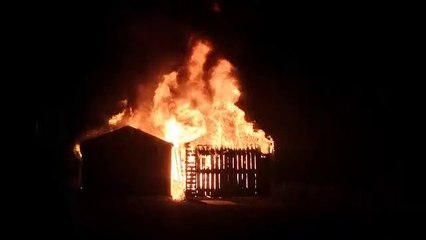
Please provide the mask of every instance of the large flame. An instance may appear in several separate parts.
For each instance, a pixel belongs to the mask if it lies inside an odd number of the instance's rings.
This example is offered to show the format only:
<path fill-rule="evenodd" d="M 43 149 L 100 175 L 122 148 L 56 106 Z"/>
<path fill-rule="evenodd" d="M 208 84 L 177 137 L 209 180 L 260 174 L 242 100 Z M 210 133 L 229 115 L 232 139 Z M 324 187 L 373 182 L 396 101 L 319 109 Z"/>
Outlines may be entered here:
<path fill-rule="evenodd" d="M 194 45 L 189 60 L 184 68 L 164 75 L 155 91 L 151 108 L 147 111 L 146 104 L 139 104 L 139 108 L 134 111 L 130 111 L 130 116 L 124 117 L 124 111 L 112 117 L 109 121 L 110 125 L 130 125 L 157 136 L 174 144 L 172 152 L 171 193 L 173 199 L 180 199 L 184 197 L 185 178 L 183 170 L 185 165 L 179 148 L 185 143 L 192 142 L 199 144 L 207 144 L 217 147 L 223 146 L 230 147 L 245 147 L 254 146 L 259 147 L 263 153 L 270 153 L 274 148 L 272 138 L 266 136 L 264 131 L 255 129 L 253 124 L 245 120 L 245 112 L 236 105 L 241 94 L 237 79 L 234 75 L 232 63 L 223 59 L 218 60 L 212 68 L 206 69 L 206 61 L 212 49 L 208 43 L 200 41 Z"/>

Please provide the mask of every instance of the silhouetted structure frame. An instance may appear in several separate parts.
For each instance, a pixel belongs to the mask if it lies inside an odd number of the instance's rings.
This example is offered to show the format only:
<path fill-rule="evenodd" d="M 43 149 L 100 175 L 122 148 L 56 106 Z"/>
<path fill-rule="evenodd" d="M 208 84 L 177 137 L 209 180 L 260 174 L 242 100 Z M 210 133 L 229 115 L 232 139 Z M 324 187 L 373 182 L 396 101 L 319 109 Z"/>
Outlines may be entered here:
<path fill-rule="evenodd" d="M 269 194 L 269 180 L 268 173 L 270 158 L 270 154 L 262 154 L 259 148 L 255 147 L 241 148 L 237 149 L 233 148 L 217 148 L 207 145 L 198 145 L 194 147 L 188 145 L 186 148 L 186 157 L 185 161 L 186 175 L 186 197 L 202 197 L 223 198 L 241 196 L 264 196 Z"/>
<path fill-rule="evenodd" d="M 171 152 L 172 144 L 169 143 L 149 134 L 129 126 L 127 126 L 86 141 L 81 143 L 82 159 L 82 191 L 87 194 L 106 195 L 159 195 L 170 196 L 170 172 Z"/>

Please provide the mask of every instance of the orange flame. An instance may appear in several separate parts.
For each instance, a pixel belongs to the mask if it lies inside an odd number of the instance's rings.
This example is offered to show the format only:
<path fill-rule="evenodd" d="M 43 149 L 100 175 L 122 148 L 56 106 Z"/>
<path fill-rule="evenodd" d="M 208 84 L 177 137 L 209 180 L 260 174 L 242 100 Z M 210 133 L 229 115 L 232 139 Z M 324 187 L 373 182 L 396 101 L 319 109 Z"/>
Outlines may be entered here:
<path fill-rule="evenodd" d="M 254 146 L 259 147 L 263 153 L 269 153 L 273 151 L 274 143 L 271 137 L 266 135 L 264 131 L 255 129 L 253 123 L 245 121 L 245 112 L 236 105 L 241 93 L 237 80 L 234 75 L 232 63 L 221 58 L 210 70 L 205 70 L 205 63 L 212 49 L 208 43 L 200 41 L 196 43 L 192 50 L 192 54 L 185 69 L 165 74 L 159 83 L 154 95 L 152 105 L 146 118 L 147 109 L 141 108 L 135 110 L 129 118 L 123 119 L 124 111 L 112 117 L 109 121 L 111 126 L 123 121 L 127 124 L 150 133 L 174 144 L 172 152 L 171 193 L 173 199 L 183 199 L 185 188 L 184 163 L 181 150 L 184 143 L 192 142 L 196 144 L 207 144 L 217 147 L 223 146 L 232 147 L 245 147 Z"/>
<path fill-rule="evenodd" d="M 117 114 L 112 116 L 108 121 L 108 124 L 114 126 L 118 124 L 120 122 L 121 122 L 125 113 L 125 110 L 123 110 L 123 111 Z"/>
<path fill-rule="evenodd" d="M 80 144 L 78 143 L 76 143 L 73 148 L 73 152 L 76 157 L 80 160 L 82 160 L 82 155 L 80 147 Z"/>

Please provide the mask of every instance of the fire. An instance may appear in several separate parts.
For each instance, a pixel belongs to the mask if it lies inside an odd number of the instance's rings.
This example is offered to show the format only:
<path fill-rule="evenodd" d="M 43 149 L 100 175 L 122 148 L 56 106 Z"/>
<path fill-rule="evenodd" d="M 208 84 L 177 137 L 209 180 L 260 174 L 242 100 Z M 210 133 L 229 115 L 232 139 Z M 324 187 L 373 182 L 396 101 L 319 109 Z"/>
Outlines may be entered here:
<path fill-rule="evenodd" d="M 124 121 L 125 113 L 126 115 L 128 109 L 131 116 L 132 114 L 132 108 L 127 109 L 128 102 L 127 99 L 123 99 L 125 100 L 120 101 L 120 104 L 123 109 L 122 111 L 112 116 L 108 121 L 109 126 L 113 126 L 111 127 L 117 126 Z"/>
<path fill-rule="evenodd" d="M 183 199 L 185 187 L 184 163 L 181 151 L 183 144 L 191 142 L 195 144 L 207 144 L 217 147 L 231 147 L 240 148 L 254 146 L 260 147 L 262 153 L 269 153 L 273 151 L 274 143 L 271 137 L 267 136 L 263 130 L 255 129 L 255 125 L 245 120 L 245 112 L 236 105 L 241 95 L 241 91 L 231 63 L 225 59 L 221 59 L 210 69 L 206 69 L 205 64 L 212 50 L 210 44 L 199 40 L 194 46 L 190 57 L 184 68 L 164 75 L 156 88 L 150 109 L 146 110 L 146 104 L 139 103 L 140 107 L 135 109 L 130 116 L 124 119 L 125 110 L 109 119 L 109 125 L 126 124 L 135 127 L 159 137 L 173 144 L 171 164 L 172 168 L 171 175 L 171 194 L 173 199 Z"/>
<path fill-rule="evenodd" d="M 110 125 L 114 125 L 112 126 L 116 125 L 122 120 L 125 113 L 125 110 L 123 110 L 123 111 L 117 114 L 112 116 L 108 121 L 109 126 Z"/>
<path fill-rule="evenodd" d="M 82 155 L 80 147 L 80 144 L 78 143 L 76 143 L 73 148 L 73 152 L 76 157 L 80 160 L 82 159 Z"/>

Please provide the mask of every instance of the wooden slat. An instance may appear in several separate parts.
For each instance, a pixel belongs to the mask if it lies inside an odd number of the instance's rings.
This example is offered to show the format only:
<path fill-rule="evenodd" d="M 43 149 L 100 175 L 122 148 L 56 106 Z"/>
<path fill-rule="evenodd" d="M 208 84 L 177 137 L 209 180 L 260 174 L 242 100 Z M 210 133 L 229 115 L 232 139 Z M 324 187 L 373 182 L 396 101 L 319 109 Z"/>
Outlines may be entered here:
<path fill-rule="evenodd" d="M 214 197 L 235 196 L 245 196 L 249 195 L 254 196 L 259 190 L 259 172 L 261 157 L 260 149 L 251 147 L 243 149 L 221 148 L 216 148 L 205 145 L 201 145 L 194 148 L 193 153 L 195 157 L 195 167 L 191 169 L 191 165 L 186 160 L 184 164 L 188 164 L 186 168 L 187 180 L 186 182 L 187 190 L 194 195 L 203 196 L 205 195 Z M 210 164 L 208 165 L 205 163 L 210 155 Z M 188 158 L 190 154 L 185 155 Z"/>

